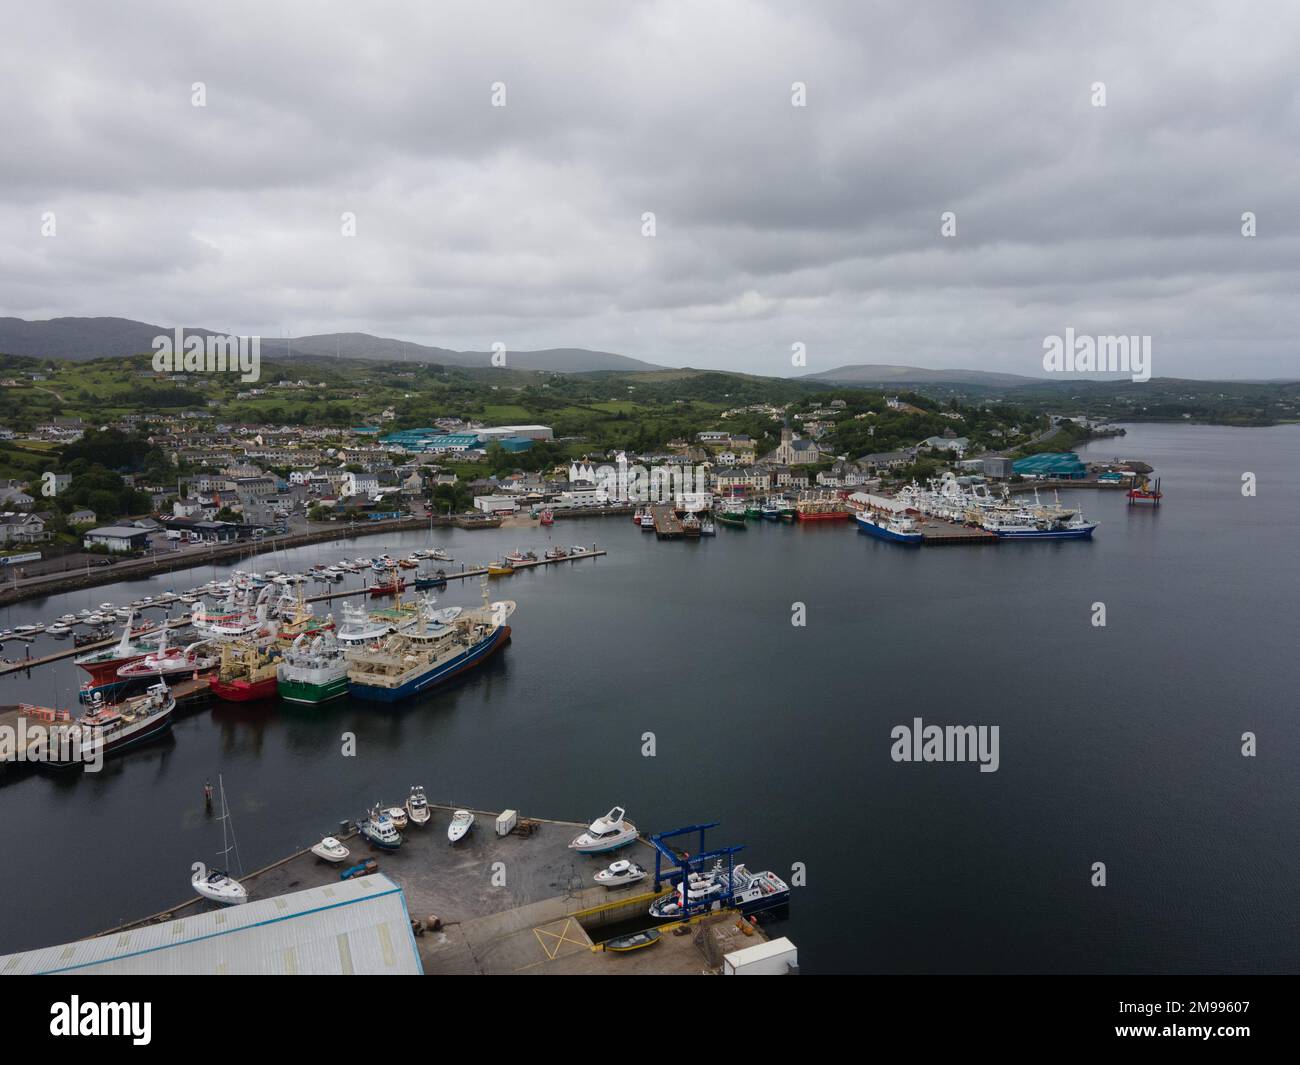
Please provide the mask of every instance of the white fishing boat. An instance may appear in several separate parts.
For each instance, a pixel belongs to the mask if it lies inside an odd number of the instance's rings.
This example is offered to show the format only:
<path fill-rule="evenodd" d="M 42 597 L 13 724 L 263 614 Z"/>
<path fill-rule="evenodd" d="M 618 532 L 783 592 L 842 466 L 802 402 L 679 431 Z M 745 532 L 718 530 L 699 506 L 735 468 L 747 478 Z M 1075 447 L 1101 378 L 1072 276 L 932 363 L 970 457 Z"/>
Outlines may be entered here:
<path fill-rule="evenodd" d="M 471 830 L 475 819 L 473 813 L 467 810 L 459 809 L 454 812 L 448 828 L 448 838 L 450 842 L 455 843 L 464 837 Z"/>
<path fill-rule="evenodd" d="M 192 885 L 197 894 L 207 899 L 226 905 L 237 905 L 248 902 L 247 889 L 224 870 L 208 870 L 200 861 L 193 865 Z M 228 863 L 230 851 L 235 851 L 236 862 L 240 862 L 224 788 L 224 780 L 219 776 L 221 820 L 223 832 L 223 861 Z"/>
<path fill-rule="evenodd" d="M 392 822 L 383 810 L 376 806 L 371 811 L 366 821 L 362 822 L 360 829 L 362 836 L 368 840 L 372 845 L 388 850 L 395 850 L 400 847 L 403 841 Z"/>
<path fill-rule="evenodd" d="M 349 849 L 334 837 L 326 837 L 310 848 L 311 852 L 322 860 L 332 863 L 340 863 L 348 859 L 350 855 Z"/>
<path fill-rule="evenodd" d="M 648 874 L 646 869 L 636 863 L 626 860 L 619 860 L 594 875 L 595 882 L 600 885 L 612 888 L 636 882 L 645 878 Z"/>
<path fill-rule="evenodd" d="M 410 795 L 406 803 L 406 808 L 410 822 L 414 825 L 424 826 L 431 820 L 431 814 L 423 786 L 412 786 Z"/>
<path fill-rule="evenodd" d="M 568 846 L 579 853 L 599 853 L 616 849 L 632 842 L 638 837 L 637 829 L 631 822 L 626 820 L 624 808 L 614 807 L 607 814 L 591 823 L 587 831 L 575 838 Z"/>

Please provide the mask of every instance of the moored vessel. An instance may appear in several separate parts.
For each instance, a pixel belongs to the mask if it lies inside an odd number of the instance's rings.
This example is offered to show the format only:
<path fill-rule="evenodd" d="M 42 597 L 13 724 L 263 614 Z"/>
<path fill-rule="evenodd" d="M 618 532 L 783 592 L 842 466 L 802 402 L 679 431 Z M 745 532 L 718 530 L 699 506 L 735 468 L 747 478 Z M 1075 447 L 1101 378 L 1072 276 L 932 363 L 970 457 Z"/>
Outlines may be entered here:
<path fill-rule="evenodd" d="M 343 647 L 332 632 L 324 632 L 316 636 L 300 635 L 282 655 L 277 665 L 277 690 L 281 698 L 290 702 L 313 705 L 329 701 L 346 695 L 348 690 L 347 664 Z"/>
<path fill-rule="evenodd" d="M 883 514 L 872 511 L 861 511 L 854 516 L 859 531 L 883 540 L 908 545 L 920 545 L 923 541 L 923 535 L 912 518 L 905 514 Z"/>
<path fill-rule="evenodd" d="M 347 650 L 349 689 L 354 698 L 393 702 L 425 692 L 484 662 L 510 638 L 511 628 L 506 622 L 517 606 L 513 601 L 488 602 L 487 581 L 483 585 L 483 606 L 452 617 L 450 612 L 432 613 L 422 618 L 421 624 L 406 631 L 390 634 L 376 645 Z"/>

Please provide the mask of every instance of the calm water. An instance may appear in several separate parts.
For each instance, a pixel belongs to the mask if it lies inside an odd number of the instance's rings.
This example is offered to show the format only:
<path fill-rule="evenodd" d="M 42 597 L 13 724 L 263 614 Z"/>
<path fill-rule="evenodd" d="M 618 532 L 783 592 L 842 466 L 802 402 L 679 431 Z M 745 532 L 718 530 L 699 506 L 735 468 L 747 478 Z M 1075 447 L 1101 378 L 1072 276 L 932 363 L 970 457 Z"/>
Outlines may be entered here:
<path fill-rule="evenodd" d="M 0 810 L 12 841 L 0 872 L 0 952 L 58 942 L 186 899 L 190 863 L 218 849 L 202 806 L 202 782 L 224 772 L 246 868 L 258 867 L 316 839 L 378 797 L 395 802 L 417 781 L 437 800 L 561 819 L 590 819 L 617 802 L 646 830 L 720 819 L 716 844 L 744 843 L 751 868 L 808 868 L 782 930 L 797 942 L 806 972 L 1300 971 L 1295 895 L 1300 882 L 1300 726 L 1296 712 L 1300 426 L 1255 430 L 1150 425 L 1086 449 L 1091 457 L 1138 456 L 1158 467 L 1167 495 L 1160 510 L 1129 511 L 1120 493 L 1075 492 L 1072 499 L 1103 523 L 1094 542 L 905 550 L 836 527 L 759 525 L 697 543 L 659 543 L 621 518 L 558 523 L 553 539 L 608 547 L 608 558 L 514 575 L 493 589 L 518 601 L 512 646 L 457 688 L 393 710 L 346 703 L 322 711 L 215 704 L 177 720 L 172 740 L 109 763 L 101 775 L 21 776 L 0 786 Z M 999 725 L 1001 770 L 981 775 L 973 764 L 894 764 L 889 730 L 918 716 L 930 723 Z M 209 580 L 209 568 L 12 607 L 0 615 L 3 626 Z M 546 530 L 434 533 L 460 563 L 547 542 Z M 428 534 L 407 534 L 321 547 L 243 566 L 278 569 L 423 545 Z M 66 699 L 80 678 L 63 665 L 0 683 L 0 701 Z M 359 757 L 338 756 L 342 731 L 358 734 Z M 448 591 L 442 603 L 471 604 L 476 585 Z M 1107 863 L 1108 887 L 1089 886 L 1092 862 Z M 1241 757 L 1240 735 L 1257 733 L 1259 757 Z M 1242 471 L 1258 475 L 1257 498 L 1240 496 Z M 1107 627 L 1090 625 L 1091 604 L 1106 603 Z M 646 731 L 657 735 L 657 757 L 640 756 Z M 806 604 L 807 627 L 791 626 L 793 603 Z"/>

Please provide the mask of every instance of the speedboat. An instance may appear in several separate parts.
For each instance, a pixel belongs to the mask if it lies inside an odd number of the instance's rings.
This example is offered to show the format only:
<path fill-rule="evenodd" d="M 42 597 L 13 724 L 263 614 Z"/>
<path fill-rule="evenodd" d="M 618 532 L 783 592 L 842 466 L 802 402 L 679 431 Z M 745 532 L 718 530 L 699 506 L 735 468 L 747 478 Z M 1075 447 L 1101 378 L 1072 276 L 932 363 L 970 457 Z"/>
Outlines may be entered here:
<path fill-rule="evenodd" d="M 406 809 L 409 816 L 410 823 L 422 826 L 430 822 L 431 814 L 425 794 L 422 786 L 413 786 L 409 797 L 406 803 Z"/>
<path fill-rule="evenodd" d="M 404 807 L 394 806 L 396 807 L 387 808 L 384 812 L 395 828 L 399 831 L 407 827 L 407 815 Z"/>
<path fill-rule="evenodd" d="M 312 853 L 322 860 L 332 863 L 340 863 L 348 859 L 351 851 L 336 838 L 327 836 L 310 848 Z"/>
<path fill-rule="evenodd" d="M 395 850 L 399 848 L 403 841 L 392 822 L 380 808 L 376 807 L 370 813 L 366 821 L 362 822 L 360 829 L 362 835 L 372 845 L 388 850 Z"/>
<path fill-rule="evenodd" d="M 192 887 L 201 897 L 226 905 L 236 905 L 246 903 L 248 899 L 247 891 L 244 886 L 223 871 L 214 870 L 204 876 L 196 872 L 192 879 Z"/>
<path fill-rule="evenodd" d="M 591 823 L 587 831 L 578 836 L 568 845 L 570 849 L 583 853 L 599 853 L 616 849 L 634 841 L 638 835 L 636 827 L 625 818 L 625 809 L 615 806 L 607 814 Z"/>
<path fill-rule="evenodd" d="M 453 814 L 448 829 L 448 841 L 454 843 L 466 836 L 474 824 L 474 814 L 467 810 L 459 809 Z"/>
<path fill-rule="evenodd" d="M 594 875 L 594 879 L 597 884 L 611 888 L 633 883 L 645 878 L 648 874 L 642 866 L 627 860 L 619 860 Z"/>

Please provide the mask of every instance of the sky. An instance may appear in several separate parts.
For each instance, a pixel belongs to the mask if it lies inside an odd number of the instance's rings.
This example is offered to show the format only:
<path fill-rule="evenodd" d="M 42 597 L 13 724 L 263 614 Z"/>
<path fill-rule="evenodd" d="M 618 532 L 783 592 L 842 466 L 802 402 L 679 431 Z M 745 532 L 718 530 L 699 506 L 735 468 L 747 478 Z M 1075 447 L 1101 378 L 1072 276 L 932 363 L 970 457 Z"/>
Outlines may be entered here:
<path fill-rule="evenodd" d="M 1065 334 L 1150 336 L 1155 376 L 1255 378 L 1300 376 L 1300 3 L 731 2 L 665 3 L 65 3 L 7 4 L 0 53 L 0 316 L 108 315 L 269 337 L 353 330 L 457 349 L 580 347 L 618 352 L 653 362 L 788 376 L 862 362 L 1043 374 L 1044 338 Z"/>

